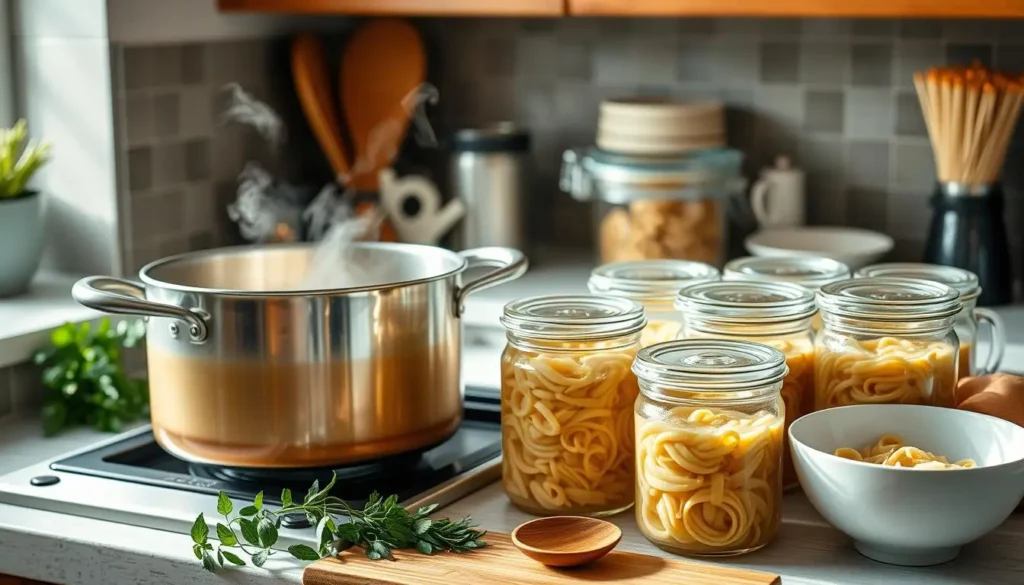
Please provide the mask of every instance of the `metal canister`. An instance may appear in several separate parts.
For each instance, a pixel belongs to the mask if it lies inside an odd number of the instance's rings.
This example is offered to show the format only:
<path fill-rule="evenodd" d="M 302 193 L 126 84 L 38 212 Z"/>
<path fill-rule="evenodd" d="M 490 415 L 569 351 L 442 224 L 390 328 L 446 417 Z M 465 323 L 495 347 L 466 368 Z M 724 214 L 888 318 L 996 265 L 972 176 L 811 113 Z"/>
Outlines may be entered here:
<path fill-rule="evenodd" d="M 493 126 L 456 131 L 451 140 L 451 185 L 453 196 L 462 200 L 466 208 L 465 215 L 455 230 L 455 244 L 459 250 L 483 246 L 503 246 L 522 247 L 524 243 L 524 202 L 528 178 L 527 161 L 531 139 L 527 132 L 508 123 L 501 123 Z"/>

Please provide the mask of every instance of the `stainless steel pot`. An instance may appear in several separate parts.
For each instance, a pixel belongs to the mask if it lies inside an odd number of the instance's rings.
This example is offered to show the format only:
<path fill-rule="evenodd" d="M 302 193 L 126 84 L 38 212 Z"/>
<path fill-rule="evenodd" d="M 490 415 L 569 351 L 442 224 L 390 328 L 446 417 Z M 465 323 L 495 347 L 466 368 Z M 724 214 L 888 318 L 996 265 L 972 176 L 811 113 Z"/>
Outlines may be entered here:
<path fill-rule="evenodd" d="M 218 249 L 176 256 L 151 263 L 140 270 L 140 283 L 100 275 L 77 281 L 71 294 L 79 303 L 104 312 L 148 316 L 147 348 L 153 432 L 161 446 L 179 458 L 211 464 L 251 467 L 302 467 L 345 464 L 421 449 L 444 440 L 459 426 L 462 410 L 460 317 L 467 294 L 520 277 L 528 265 L 522 253 L 508 248 L 481 248 L 458 253 L 434 247 L 388 243 L 352 244 L 347 260 L 373 269 L 344 289 L 300 290 L 316 248 L 310 244 L 281 244 Z M 487 267 L 494 269 L 464 284 L 461 275 L 466 269 Z"/>

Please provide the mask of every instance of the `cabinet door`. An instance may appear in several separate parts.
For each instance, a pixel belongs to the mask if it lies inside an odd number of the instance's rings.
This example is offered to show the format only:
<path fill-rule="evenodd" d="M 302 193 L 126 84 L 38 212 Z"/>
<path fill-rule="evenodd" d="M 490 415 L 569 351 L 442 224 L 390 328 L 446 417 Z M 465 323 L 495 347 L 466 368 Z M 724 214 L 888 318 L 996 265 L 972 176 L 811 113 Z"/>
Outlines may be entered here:
<path fill-rule="evenodd" d="M 41 582 L 28 579 L 0 574 L 0 585 L 48 585 L 48 584 Z"/>
<path fill-rule="evenodd" d="M 751 0 L 730 2 L 721 0 L 567 0 L 569 15 L 664 16 L 740 16 L 749 17 L 768 16 L 868 17 L 1024 17 L 1024 0 L 864 0 L 848 1 L 826 0 Z"/>
<path fill-rule="evenodd" d="M 565 12 L 564 0 L 217 0 L 220 11 L 271 12 L 305 14 L 366 15 L 451 16 L 562 16 Z"/>

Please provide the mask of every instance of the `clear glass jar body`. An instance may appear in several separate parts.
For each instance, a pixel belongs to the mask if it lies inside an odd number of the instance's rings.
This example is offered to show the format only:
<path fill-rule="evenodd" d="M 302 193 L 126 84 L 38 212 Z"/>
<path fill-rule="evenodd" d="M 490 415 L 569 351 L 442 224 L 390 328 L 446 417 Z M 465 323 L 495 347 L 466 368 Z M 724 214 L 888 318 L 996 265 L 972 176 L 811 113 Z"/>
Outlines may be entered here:
<path fill-rule="evenodd" d="M 959 340 L 958 363 L 958 378 L 972 375 L 976 357 L 976 344 L 979 330 L 977 318 L 975 315 L 976 299 L 962 300 L 963 308 L 955 319 L 954 330 Z"/>
<path fill-rule="evenodd" d="M 642 302 L 647 318 L 647 324 L 642 332 L 640 342 L 642 348 L 655 344 L 676 339 L 680 334 L 683 324 L 679 313 L 673 306 L 672 302 L 656 301 Z"/>
<path fill-rule="evenodd" d="M 538 515 L 581 515 L 598 516 L 615 514 L 633 506 L 634 456 L 633 405 L 638 394 L 637 378 L 630 368 L 639 347 L 638 333 L 597 341 L 558 341 L 510 334 L 501 362 L 501 403 L 503 462 L 503 486 L 512 503 L 527 512 Z"/>
<path fill-rule="evenodd" d="M 794 420 L 813 411 L 815 402 L 814 369 L 814 333 L 811 327 L 811 319 L 801 319 L 791 323 L 770 325 L 758 325 L 741 324 L 725 327 L 705 322 L 697 318 L 691 317 L 680 333 L 680 338 L 707 338 L 734 339 L 761 343 L 779 350 L 785 355 L 788 372 L 783 381 L 781 395 L 784 404 L 783 411 L 785 415 L 783 434 L 783 485 L 786 490 L 799 488 L 799 482 L 793 465 L 788 443 L 788 428 Z"/>
<path fill-rule="evenodd" d="M 727 243 L 725 201 L 710 195 L 705 198 L 636 198 L 624 203 L 596 202 L 596 232 L 599 244 L 599 258 L 601 262 L 612 262 L 659 259 L 677 259 L 699 261 L 718 266 L 722 263 Z"/>
<path fill-rule="evenodd" d="M 775 537 L 781 520 L 784 407 L 779 390 L 781 385 L 777 383 L 762 388 L 760 397 L 744 391 L 737 398 L 724 395 L 712 398 L 701 392 L 661 399 L 642 393 L 636 402 L 636 519 L 641 533 L 659 548 L 686 556 L 727 556 L 747 553 L 764 547 Z"/>
<path fill-rule="evenodd" d="M 840 323 L 832 323 L 826 314 L 824 327 L 817 335 L 815 341 L 815 410 L 858 404 L 918 404 L 951 407 L 955 406 L 954 394 L 961 357 L 959 340 L 953 329 L 953 319 L 946 319 L 949 325 L 939 328 L 915 328 L 913 322 L 906 324 L 888 323 L 883 329 L 874 323 L 842 319 Z"/>

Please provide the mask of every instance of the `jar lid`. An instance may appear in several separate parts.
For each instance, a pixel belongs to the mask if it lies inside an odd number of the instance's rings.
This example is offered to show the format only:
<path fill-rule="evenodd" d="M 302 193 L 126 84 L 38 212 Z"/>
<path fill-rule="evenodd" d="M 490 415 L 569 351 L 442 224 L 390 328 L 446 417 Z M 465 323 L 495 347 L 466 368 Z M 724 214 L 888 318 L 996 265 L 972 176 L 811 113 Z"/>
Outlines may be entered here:
<path fill-rule="evenodd" d="M 710 339 L 685 339 L 656 344 L 640 350 L 631 368 L 642 382 L 641 391 L 652 397 L 674 397 L 671 386 L 687 392 L 700 391 L 712 391 L 717 393 L 733 391 L 744 391 L 781 382 L 788 372 L 784 354 L 777 349 L 758 343 L 745 341 Z M 651 388 L 652 383 L 660 387 Z"/>
<path fill-rule="evenodd" d="M 589 291 L 596 294 L 608 294 L 628 298 L 639 301 L 657 301 L 672 302 L 678 290 L 687 285 L 697 282 L 718 280 L 720 273 L 716 267 L 702 262 L 682 260 L 642 260 L 611 263 L 602 265 L 593 270 L 588 282 Z"/>
<path fill-rule="evenodd" d="M 804 287 L 788 283 L 751 281 L 716 281 L 696 284 L 681 289 L 676 296 L 675 305 L 688 318 L 698 316 L 701 320 L 733 325 L 738 321 L 749 323 L 778 323 L 808 318 L 814 315 L 816 306 L 813 293 Z"/>
<path fill-rule="evenodd" d="M 596 339 L 616 337 L 639 332 L 646 324 L 643 307 L 635 301 L 619 297 L 591 295 L 547 295 L 526 298 L 511 302 L 505 305 L 501 322 L 510 331 L 514 333 L 557 340 Z"/>
<path fill-rule="evenodd" d="M 916 320 L 937 319 L 955 315 L 962 309 L 958 291 L 946 285 L 933 281 L 899 278 L 874 277 L 841 281 L 823 286 L 817 293 L 818 303 L 823 313 L 857 319 L 892 322 L 905 321 L 909 318 Z"/>
<path fill-rule="evenodd" d="M 967 270 L 955 267 L 923 263 L 884 263 L 869 266 L 857 271 L 855 277 L 860 278 L 887 277 L 925 280 L 942 283 L 959 291 L 961 301 L 968 301 L 977 298 L 982 292 L 977 275 Z"/>
<path fill-rule="evenodd" d="M 800 285 L 813 290 L 830 283 L 850 278 L 850 269 L 846 264 L 829 258 L 813 256 L 795 256 L 793 257 L 746 257 L 733 260 L 725 266 L 723 276 L 724 280 L 764 280 L 776 282 L 787 282 Z"/>
<path fill-rule="evenodd" d="M 589 200 L 596 196 L 605 202 L 622 204 L 639 199 L 693 199 L 724 198 L 734 186 L 741 173 L 742 153 L 732 149 L 706 149 L 674 156 L 632 156 L 607 152 L 592 147 L 585 150 L 570 149 L 564 152 L 560 188 L 580 200 Z"/>

